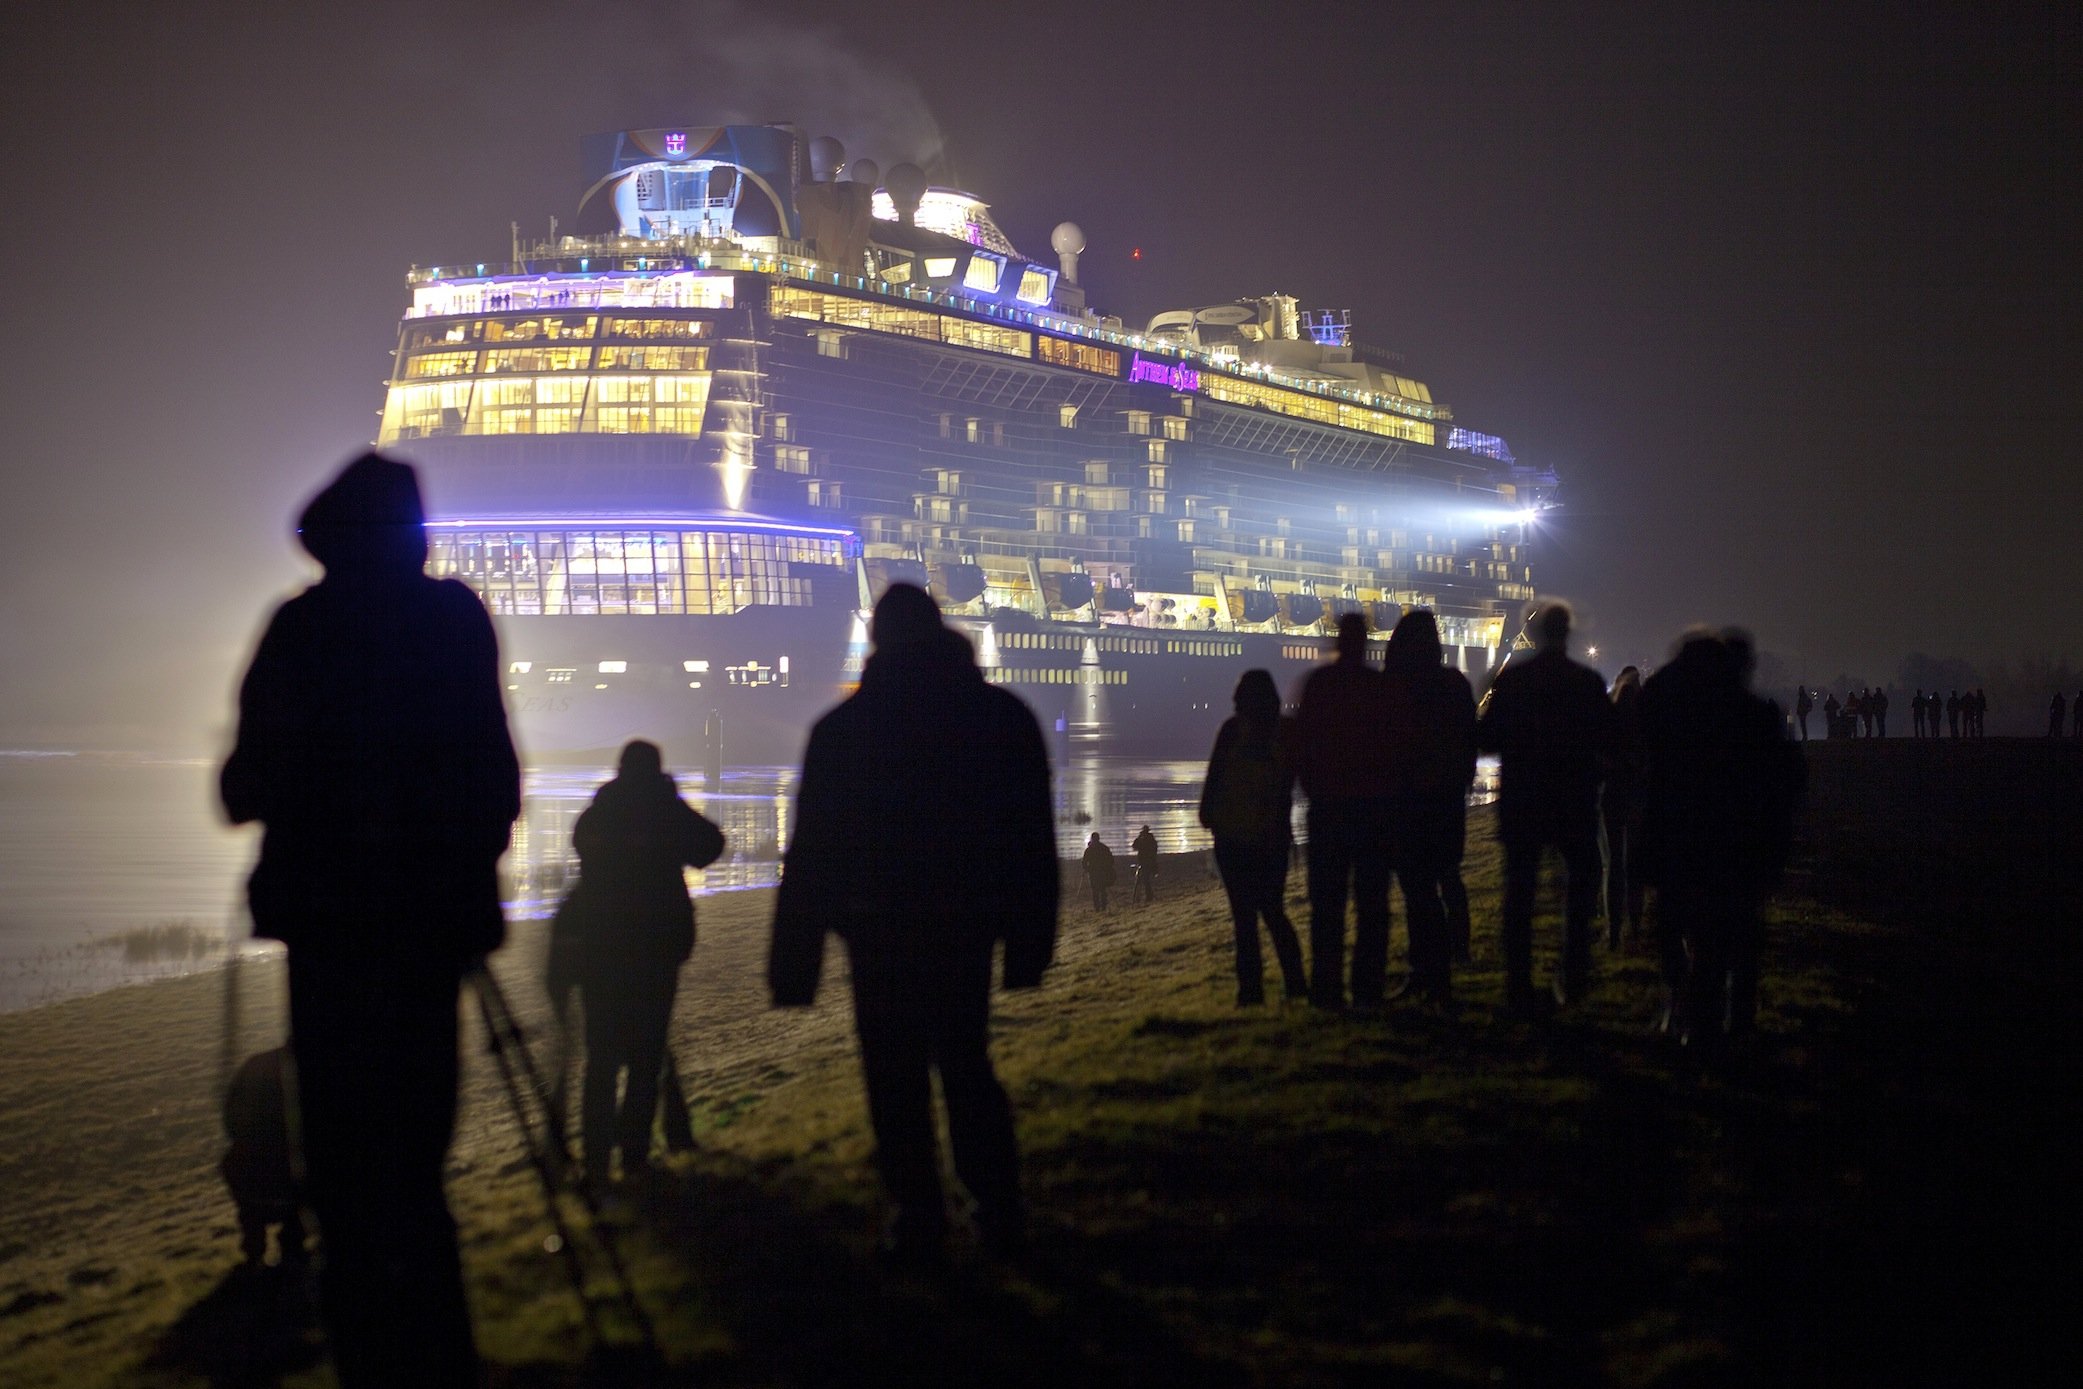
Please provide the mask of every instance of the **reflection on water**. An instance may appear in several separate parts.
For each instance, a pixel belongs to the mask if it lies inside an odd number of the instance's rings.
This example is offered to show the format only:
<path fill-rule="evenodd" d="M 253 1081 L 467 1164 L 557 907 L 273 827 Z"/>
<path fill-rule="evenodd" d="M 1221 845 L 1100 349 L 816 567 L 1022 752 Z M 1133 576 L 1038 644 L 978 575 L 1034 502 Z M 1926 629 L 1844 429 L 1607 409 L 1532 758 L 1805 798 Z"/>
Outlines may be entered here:
<path fill-rule="evenodd" d="M 1119 854 L 1146 824 L 1164 854 L 1207 850 L 1212 840 L 1197 819 L 1205 763 L 1199 760 L 1159 761 L 1087 758 L 1057 769 L 1052 787 L 1059 857 L 1076 859 L 1092 831 Z M 781 852 L 787 841 L 797 772 L 793 766 L 727 768 L 721 786 L 712 790 L 698 773 L 678 776 L 682 796 L 725 831 L 726 852 L 715 865 L 685 874 L 690 890 L 700 894 L 774 885 L 778 881 Z M 523 812 L 507 862 L 511 914 L 522 918 L 548 915 L 579 869 L 570 845 L 573 825 L 612 770 L 532 769 L 526 775 Z M 1495 759 L 1483 759 L 1469 803 L 1486 804 L 1496 797 Z M 1294 822 L 1297 839 L 1304 838 L 1304 807 L 1298 800 Z"/>
<path fill-rule="evenodd" d="M 0 1012 L 164 975 L 215 967 L 227 945 L 247 938 L 244 885 L 258 847 L 257 829 L 227 827 L 217 806 L 214 761 L 85 754 L 37 755 L 0 751 Z M 1100 758 L 1077 760 L 1055 772 L 1054 797 L 1059 852 L 1074 858 L 1093 829 L 1119 854 L 1146 823 L 1167 854 L 1208 847 L 1196 817 L 1203 765 L 1200 761 L 1144 762 Z M 726 855 L 714 867 L 688 876 L 691 888 L 703 893 L 771 885 L 778 879 L 779 851 L 789 834 L 796 774 L 791 767 L 732 768 L 714 791 L 697 774 L 680 777 L 683 793 L 727 833 Z M 576 872 L 570 841 L 572 825 L 611 770 L 533 769 L 526 774 L 524 811 L 506 864 L 514 917 L 546 916 Z M 1494 797 L 1494 767 L 1487 767 L 1475 800 Z"/>

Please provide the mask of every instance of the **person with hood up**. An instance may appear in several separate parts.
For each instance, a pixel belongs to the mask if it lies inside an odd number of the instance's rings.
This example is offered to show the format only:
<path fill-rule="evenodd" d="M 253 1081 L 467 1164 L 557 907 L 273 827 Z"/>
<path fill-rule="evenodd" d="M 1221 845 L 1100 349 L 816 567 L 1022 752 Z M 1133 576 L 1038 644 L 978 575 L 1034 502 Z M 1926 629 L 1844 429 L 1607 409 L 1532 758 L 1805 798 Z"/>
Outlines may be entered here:
<path fill-rule="evenodd" d="M 1289 729 L 1282 723 L 1278 691 L 1269 672 L 1256 668 L 1241 675 L 1233 697 L 1235 713 L 1220 729 L 1209 762 L 1199 808 L 1199 822 L 1211 831 L 1215 860 L 1233 917 L 1238 1006 L 1255 1006 L 1265 1003 L 1262 955 L 1257 922 L 1263 916 L 1282 975 L 1287 1000 L 1305 1000 L 1309 990 L 1298 936 L 1284 909 L 1285 887 L 1292 840 L 1291 820 L 1294 773 Z"/>
<path fill-rule="evenodd" d="M 497 868 L 520 808 L 519 769 L 506 721 L 495 631 L 478 597 L 459 581 L 427 578 L 423 511 L 413 469 L 371 454 L 351 462 L 302 512 L 298 536 L 326 574 L 274 612 L 240 689 L 237 741 L 220 774 L 222 801 L 232 823 L 261 822 L 266 831 L 249 890 L 255 934 L 284 942 L 306 1195 L 321 1231 L 320 1308 L 342 1385 L 475 1385 L 477 1370 L 453 1224 L 441 1182 L 457 1109 L 459 981 L 505 937 Z"/>
<path fill-rule="evenodd" d="M 1451 1002 L 1451 964 L 1457 952 L 1466 958 L 1468 922 L 1466 895 L 1460 875 L 1465 848 L 1467 794 L 1476 772 L 1476 705 L 1467 676 L 1445 664 L 1436 618 L 1426 609 L 1411 609 L 1400 618 L 1391 635 L 1383 666 L 1386 718 L 1381 734 L 1392 746 L 1389 811 L 1395 870 L 1405 903 L 1413 990 L 1437 1006 Z"/>
<path fill-rule="evenodd" d="M 695 917 L 682 870 L 712 864 L 725 849 L 722 831 L 682 800 L 655 744 L 636 739 L 622 748 L 617 776 L 602 786 L 574 826 L 573 844 L 581 866 L 582 925 L 574 964 L 584 1010 L 586 1062 L 581 1112 L 582 1145 L 587 1179 L 602 1187 L 612 1181 L 612 1154 L 619 1148 L 624 1176 L 634 1175 L 647 1161 L 679 970 L 695 944 Z M 619 1104 L 616 1083 L 627 1072 Z"/>
<path fill-rule="evenodd" d="M 887 1249 L 899 1262 L 935 1266 L 944 1258 L 947 1221 L 934 1136 L 931 1075 L 939 1073 L 957 1174 L 975 1201 L 974 1220 L 987 1247 L 1006 1251 L 1021 1242 L 1024 1222 L 1012 1112 L 988 1055 L 988 1030 L 994 947 L 1003 943 L 1003 983 L 1008 990 L 1037 987 L 1054 953 L 1059 886 L 1046 745 L 1034 717 L 1015 696 L 984 681 L 966 639 L 944 627 L 931 597 L 916 586 L 893 584 L 875 606 L 871 634 L 874 645 L 857 693 L 817 721 L 806 749 L 792 837 L 776 902 L 769 965 L 770 992 L 776 1006 L 806 1006 L 814 1000 L 826 934 L 839 935 L 850 958 L 855 1018 L 880 1177 L 893 1206 Z"/>

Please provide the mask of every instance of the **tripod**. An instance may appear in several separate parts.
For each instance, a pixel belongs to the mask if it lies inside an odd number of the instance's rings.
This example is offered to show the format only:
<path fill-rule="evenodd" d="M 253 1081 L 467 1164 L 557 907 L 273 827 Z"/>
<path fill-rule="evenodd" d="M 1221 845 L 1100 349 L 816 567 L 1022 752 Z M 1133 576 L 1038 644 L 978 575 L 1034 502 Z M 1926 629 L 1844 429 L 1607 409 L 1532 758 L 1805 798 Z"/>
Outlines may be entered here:
<path fill-rule="evenodd" d="M 503 989 L 481 962 L 465 976 L 478 1000 L 487 1035 L 487 1047 L 494 1059 L 530 1161 L 537 1174 L 553 1229 L 551 1243 L 562 1258 L 589 1332 L 597 1346 L 608 1345 L 595 1299 L 586 1290 L 586 1271 L 565 1216 L 562 1196 L 574 1194 L 586 1216 L 615 1286 L 608 1300 L 620 1306 L 636 1330 L 639 1349 L 655 1361 L 658 1351 L 655 1330 L 637 1298 L 613 1230 L 602 1219 L 598 1202 L 583 1180 L 566 1184 L 571 1163 L 564 1136 L 564 1110 L 528 1047 L 524 1030 L 513 1012 Z"/>

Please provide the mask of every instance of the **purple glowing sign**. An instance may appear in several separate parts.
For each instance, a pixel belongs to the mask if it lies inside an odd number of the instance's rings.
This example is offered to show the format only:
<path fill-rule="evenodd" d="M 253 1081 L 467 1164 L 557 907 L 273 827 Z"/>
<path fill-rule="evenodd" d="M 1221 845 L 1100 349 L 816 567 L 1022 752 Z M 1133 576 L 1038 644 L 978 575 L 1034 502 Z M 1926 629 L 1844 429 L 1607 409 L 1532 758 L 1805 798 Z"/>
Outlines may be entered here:
<path fill-rule="evenodd" d="M 684 132 L 670 132 L 665 135 L 664 144 L 664 151 L 668 156 L 685 155 L 687 151 L 687 138 Z"/>
<path fill-rule="evenodd" d="M 1138 352 L 1133 358 L 1128 379 L 1131 383 L 1150 382 L 1168 386 L 1174 390 L 1195 391 L 1200 390 L 1200 374 L 1197 369 L 1182 365 L 1144 359 Z"/>

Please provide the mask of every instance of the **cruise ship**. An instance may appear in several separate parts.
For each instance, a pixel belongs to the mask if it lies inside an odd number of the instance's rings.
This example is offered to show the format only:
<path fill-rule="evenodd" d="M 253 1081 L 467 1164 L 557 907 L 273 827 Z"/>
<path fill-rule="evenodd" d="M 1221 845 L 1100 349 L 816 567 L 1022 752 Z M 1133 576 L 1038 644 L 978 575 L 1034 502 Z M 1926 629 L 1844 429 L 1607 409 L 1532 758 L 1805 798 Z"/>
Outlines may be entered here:
<path fill-rule="evenodd" d="M 1089 307 L 1078 273 L 1084 234 L 1063 222 L 1040 258 L 1016 248 L 979 198 L 783 124 L 629 130 L 582 140 L 583 181 L 572 225 L 495 262 L 414 268 L 376 445 L 420 465 L 431 511 L 431 571 L 471 584 L 498 621 L 517 736 L 531 760 L 602 760 L 629 737 L 650 737 L 687 765 L 716 737 L 731 763 L 792 762 L 813 720 L 856 681 L 867 646 L 867 611 L 889 582 L 922 584 L 973 643 L 986 676 L 1027 701 L 1062 750 L 1177 758 L 1205 755 L 1241 670 L 1268 667 L 1285 690 L 1326 654 L 1339 616 L 1357 611 L 1382 638 L 1408 606 L 1434 610 L 1451 660 L 1478 678 L 1498 661 L 1508 623 L 1532 596 L 1531 520 L 1553 495 L 1554 475 L 1516 459 L 1501 438 L 1464 427 L 1400 356 L 1356 341 L 1348 315 L 1272 293 L 1174 309 L 1133 325 Z"/>

